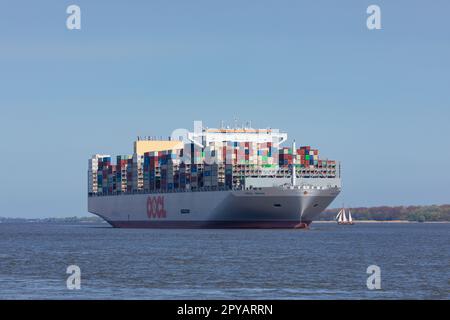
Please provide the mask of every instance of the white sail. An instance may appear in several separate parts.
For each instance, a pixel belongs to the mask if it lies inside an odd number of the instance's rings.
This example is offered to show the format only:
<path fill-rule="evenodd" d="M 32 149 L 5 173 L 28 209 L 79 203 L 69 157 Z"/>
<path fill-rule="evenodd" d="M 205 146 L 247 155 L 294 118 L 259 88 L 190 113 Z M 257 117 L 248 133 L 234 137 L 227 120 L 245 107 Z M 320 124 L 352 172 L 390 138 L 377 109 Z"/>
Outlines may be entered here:
<path fill-rule="evenodd" d="M 344 220 L 344 213 L 343 209 L 341 209 L 338 215 L 338 222 L 343 222 Z"/>
<path fill-rule="evenodd" d="M 335 220 L 340 221 L 342 220 L 340 220 L 341 218 L 342 208 L 338 213 L 335 218 Z"/>
<path fill-rule="evenodd" d="M 350 222 L 354 221 L 352 219 L 350 208 L 348 211 L 349 211 L 349 219 L 348 217 L 349 222 Z"/>
<path fill-rule="evenodd" d="M 347 222 L 347 218 L 345 213 L 345 209 L 343 209 L 343 215 L 342 213 L 343 217 L 343 222 Z"/>

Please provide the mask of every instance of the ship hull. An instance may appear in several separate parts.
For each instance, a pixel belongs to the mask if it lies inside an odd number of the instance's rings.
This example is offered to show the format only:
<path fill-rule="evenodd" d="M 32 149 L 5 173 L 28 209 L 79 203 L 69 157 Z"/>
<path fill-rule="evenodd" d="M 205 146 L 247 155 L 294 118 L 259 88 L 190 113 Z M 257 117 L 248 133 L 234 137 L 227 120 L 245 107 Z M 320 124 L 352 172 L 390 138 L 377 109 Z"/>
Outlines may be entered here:
<path fill-rule="evenodd" d="M 301 224 L 297 221 L 253 221 L 108 221 L 114 228 L 146 228 L 169 229 L 244 229 L 268 229 L 307 228 L 311 222 L 306 222 Z"/>
<path fill-rule="evenodd" d="M 270 188 L 259 188 L 259 190 L 175 192 L 142 194 L 131 194 L 100 196 L 92 196 L 88 198 L 88 211 L 101 217 L 114 227 L 123 228 L 298 228 L 307 227 L 332 202 L 339 193 L 339 188 L 305 190 L 301 189 L 288 189 L 276 187 Z"/>

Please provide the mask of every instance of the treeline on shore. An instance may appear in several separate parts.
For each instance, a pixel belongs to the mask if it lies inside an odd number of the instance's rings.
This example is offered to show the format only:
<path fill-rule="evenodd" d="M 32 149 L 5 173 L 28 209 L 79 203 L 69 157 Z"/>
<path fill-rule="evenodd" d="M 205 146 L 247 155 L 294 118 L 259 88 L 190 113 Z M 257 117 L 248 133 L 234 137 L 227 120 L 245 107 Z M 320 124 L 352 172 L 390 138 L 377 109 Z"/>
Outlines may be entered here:
<path fill-rule="evenodd" d="M 427 222 L 450 221 L 450 205 L 432 205 L 428 206 L 398 206 L 362 207 L 350 208 L 353 220 L 365 220 L 388 221 L 400 220 L 407 221 Z M 340 208 L 336 209 L 329 209 L 323 212 L 320 216 L 320 220 L 327 221 L 334 220 L 336 215 Z"/>
<path fill-rule="evenodd" d="M 427 222 L 450 221 L 450 204 L 445 205 L 417 206 L 391 206 L 369 207 L 360 207 L 350 208 L 353 220 L 397 221 L 396 220 L 408 221 Z M 47 223 L 105 223 L 104 220 L 96 216 L 75 217 L 45 218 L 36 218 L 32 219 L 22 218 L 0 217 L 0 223 L 19 223 L 24 222 Z M 326 210 L 319 216 L 319 220 L 326 221 L 334 220 L 340 208 Z"/>

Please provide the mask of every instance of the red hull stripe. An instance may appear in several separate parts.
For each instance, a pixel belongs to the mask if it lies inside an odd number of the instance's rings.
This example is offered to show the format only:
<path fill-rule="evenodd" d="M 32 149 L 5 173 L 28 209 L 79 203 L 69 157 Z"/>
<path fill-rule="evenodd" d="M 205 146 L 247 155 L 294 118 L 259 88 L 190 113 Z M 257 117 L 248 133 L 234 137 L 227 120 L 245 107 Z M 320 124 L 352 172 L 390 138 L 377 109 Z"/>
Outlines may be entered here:
<path fill-rule="evenodd" d="M 311 221 L 307 221 L 299 223 L 298 221 L 108 221 L 113 227 L 120 228 L 177 228 L 184 229 L 207 228 L 217 228 L 221 229 L 230 228 L 260 228 L 264 229 L 281 228 L 306 228 L 310 225 Z"/>

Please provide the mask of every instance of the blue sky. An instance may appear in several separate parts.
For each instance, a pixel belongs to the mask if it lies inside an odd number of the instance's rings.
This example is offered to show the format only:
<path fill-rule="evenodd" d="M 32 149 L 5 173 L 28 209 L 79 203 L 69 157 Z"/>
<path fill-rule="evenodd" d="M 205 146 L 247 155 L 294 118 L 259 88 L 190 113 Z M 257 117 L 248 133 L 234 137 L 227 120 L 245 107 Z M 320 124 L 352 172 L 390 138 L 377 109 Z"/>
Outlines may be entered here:
<path fill-rule="evenodd" d="M 87 160 L 92 153 L 122 154 L 131 152 L 133 139 L 138 135 L 169 135 L 174 128 L 192 128 L 192 120 L 202 120 L 211 127 L 218 126 L 221 120 L 251 120 L 254 126 L 277 127 L 286 131 L 300 144 L 318 147 L 322 156 L 342 160 L 344 190 L 332 206 L 339 206 L 343 201 L 352 206 L 427 204 L 450 203 L 450 95 L 450 29 L 448 22 L 450 3 L 444 0 L 424 1 L 298 1 L 273 0 L 245 1 L 150 1 L 2 1 L 0 13 L 0 129 L 2 180 L 0 187 L 0 216 L 35 217 L 86 215 L 86 180 Z M 66 30 L 66 7 L 71 4 L 80 5 L 82 13 L 82 30 Z M 382 15 L 382 30 L 369 31 L 366 27 L 366 8 L 371 4 L 380 5 Z"/>

